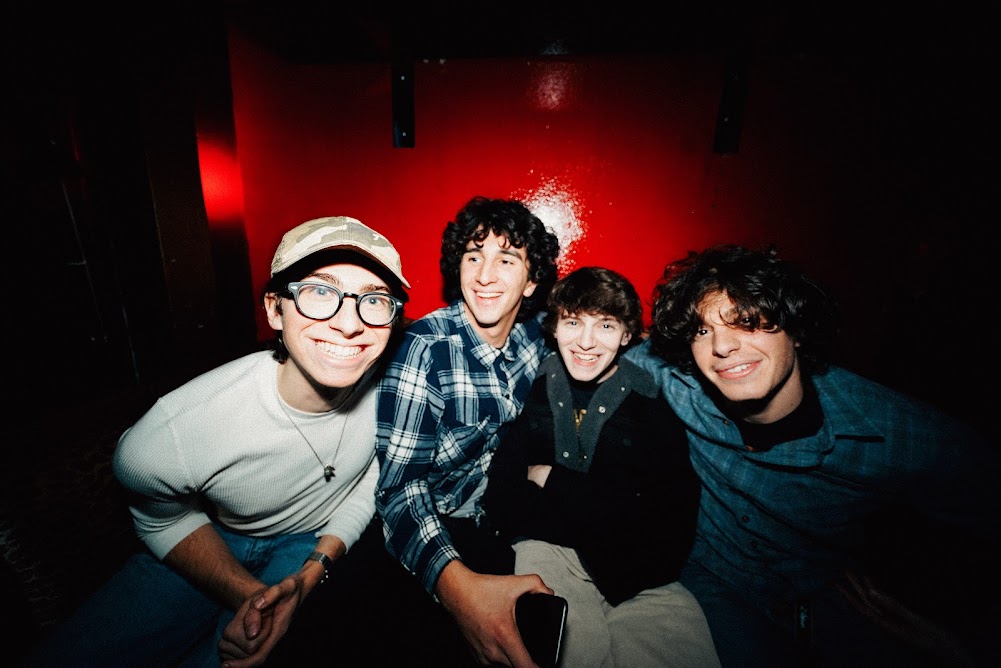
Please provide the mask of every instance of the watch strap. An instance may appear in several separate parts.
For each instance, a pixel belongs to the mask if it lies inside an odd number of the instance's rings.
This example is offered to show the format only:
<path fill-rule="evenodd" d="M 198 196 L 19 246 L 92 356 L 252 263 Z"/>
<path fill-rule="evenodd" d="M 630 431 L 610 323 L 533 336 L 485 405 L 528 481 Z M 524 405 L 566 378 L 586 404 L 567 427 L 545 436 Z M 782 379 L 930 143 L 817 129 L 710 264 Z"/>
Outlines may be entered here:
<path fill-rule="evenodd" d="M 318 551 L 314 551 L 305 559 L 304 564 L 310 561 L 315 561 L 320 563 L 324 570 L 324 574 L 321 580 L 321 583 L 327 580 L 329 576 L 329 570 L 332 565 L 332 561 L 328 555 Z"/>

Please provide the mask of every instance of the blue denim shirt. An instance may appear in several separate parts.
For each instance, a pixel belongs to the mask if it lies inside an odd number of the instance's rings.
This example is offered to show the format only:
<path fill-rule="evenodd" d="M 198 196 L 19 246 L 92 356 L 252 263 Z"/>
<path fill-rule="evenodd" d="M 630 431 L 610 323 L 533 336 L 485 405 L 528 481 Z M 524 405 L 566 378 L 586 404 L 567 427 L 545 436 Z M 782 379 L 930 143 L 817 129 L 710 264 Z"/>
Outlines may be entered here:
<path fill-rule="evenodd" d="M 863 527 L 868 514 L 887 507 L 905 507 L 935 521 L 970 530 L 976 537 L 998 540 L 1000 471 L 997 454 L 982 435 L 928 405 L 836 366 L 812 378 L 824 417 L 821 429 L 814 436 L 780 444 L 760 453 L 745 449 L 737 426 L 706 395 L 695 377 L 683 373 L 650 353 L 648 340 L 625 356 L 654 375 L 672 407 L 687 425 L 691 459 L 703 487 L 693 560 L 768 614 L 780 604 L 798 601 L 853 566 L 852 556 L 864 547 Z"/>

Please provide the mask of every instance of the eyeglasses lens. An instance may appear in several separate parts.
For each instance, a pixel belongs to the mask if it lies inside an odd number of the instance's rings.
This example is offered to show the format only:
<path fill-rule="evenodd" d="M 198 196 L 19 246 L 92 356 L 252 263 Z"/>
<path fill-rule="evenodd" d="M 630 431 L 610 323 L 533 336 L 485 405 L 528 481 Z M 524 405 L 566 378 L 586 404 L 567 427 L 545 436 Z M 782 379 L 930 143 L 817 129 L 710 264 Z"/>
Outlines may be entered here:
<path fill-rule="evenodd" d="M 341 305 L 342 294 L 330 286 L 311 284 L 303 284 L 294 292 L 297 305 L 300 311 L 307 317 L 318 320 L 325 320 L 333 317 Z M 393 321 L 397 308 L 395 301 L 388 295 L 380 293 L 366 293 L 359 295 L 349 295 L 355 298 L 358 316 L 366 324 L 372 326 L 385 326 Z"/>

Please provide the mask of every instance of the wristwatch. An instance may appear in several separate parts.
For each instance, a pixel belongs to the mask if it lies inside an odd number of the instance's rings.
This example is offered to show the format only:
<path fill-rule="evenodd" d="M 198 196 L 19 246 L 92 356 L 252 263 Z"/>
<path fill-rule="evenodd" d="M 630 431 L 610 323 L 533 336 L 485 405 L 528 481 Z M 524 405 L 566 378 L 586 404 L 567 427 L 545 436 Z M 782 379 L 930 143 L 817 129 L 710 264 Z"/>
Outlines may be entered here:
<path fill-rule="evenodd" d="M 318 551 L 314 551 L 303 561 L 304 565 L 310 561 L 314 561 L 318 562 L 323 566 L 324 574 L 320 582 L 321 583 L 325 582 L 329 576 L 329 570 L 332 565 L 332 561 L 328 555 Z"/>

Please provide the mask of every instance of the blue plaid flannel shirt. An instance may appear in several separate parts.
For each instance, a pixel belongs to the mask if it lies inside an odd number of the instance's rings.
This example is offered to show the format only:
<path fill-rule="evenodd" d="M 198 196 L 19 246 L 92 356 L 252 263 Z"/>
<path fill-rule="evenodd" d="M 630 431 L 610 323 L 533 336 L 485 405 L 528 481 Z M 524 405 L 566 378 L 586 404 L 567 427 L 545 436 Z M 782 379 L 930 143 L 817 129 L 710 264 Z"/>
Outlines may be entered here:
<path fill-rule="evenodd" d="M 519 415 L 542 360 L 550 352 L 541 333 L 541 314 L 514 327 L 503 348 L 498 349 L 482 340 L 472 327 L 460 299 L 413 322 L 380 383 L 378 403 L 377 454 L 381 465 L 375 505 L 384 522 L 387 549 L 421 580 L 431 594 L 445 565 L 460 557 L 440 519 L 482 494 L 482 485 L 502 430 Z"/>

